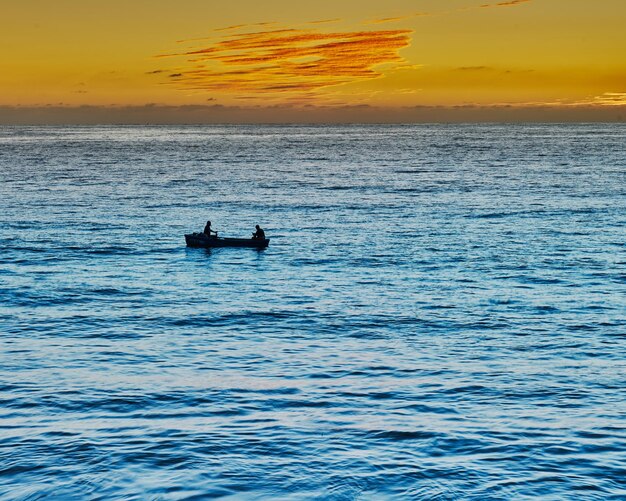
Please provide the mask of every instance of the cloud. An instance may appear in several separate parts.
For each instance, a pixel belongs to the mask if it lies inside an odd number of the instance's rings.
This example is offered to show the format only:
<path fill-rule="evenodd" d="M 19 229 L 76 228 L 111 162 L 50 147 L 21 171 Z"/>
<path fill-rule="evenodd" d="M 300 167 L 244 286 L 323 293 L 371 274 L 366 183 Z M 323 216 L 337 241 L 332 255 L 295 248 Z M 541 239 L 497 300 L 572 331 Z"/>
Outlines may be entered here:
<path fill-rule="evenodd" d="M 463 66 L 465 67 L 460 67 L 456 68 L 456 71 L 492 71 L 495 69 L 494 68 L 486 66 Z"/>
<path fill-rule="evenodd" d="M 574 103 L 575 105 L 579 105 L 586 106 L 584 105 L 608 106 L 614 107 L 619 106 L 626 106 L 626 92 L 606 92 L 600 95 L 592 97 L 592 98 Z"/>
<path fill-rule="evenodd" d="M 484 4 L 479 7 L 483 8 L 500 7 L 504 7 L 513 6 L 532 1 L 533 0 L 508 0 L 510 1 L 506 1 L 493 4 Z"/>
<path fill-rule="evenodd" d="M 402 21 L 419 17 L 432 16 L 437 14 L 432 13 L 422 12 L 416 12 L 418 13 L 409 14 L 401 16 L 380 18 L 367 21 L 366 24 L 380 24 L 396 22 Z"/>
<path fill-rule="evenodd" d="M 477 6 L 461 7 L 453 9 L 429 12 L 417 12 L 399 16 L 374 19 L 364 22 L 367 24 L 378 24 L 399 22 L 420 17 L 435 16 L 443 16 L 461 12 L 472 11 L 476 9 L 498 7 L 506 7 L 513 6 L 532 1 L 533 0 L 510 0 L 496 3 L 485 4 Z"/>
<path fill-rule="evenodd" d="M 409 107 L 390 108 L 365 105 L 333 106 L 318 106 L 309 103 L 283 104 L 276 106 L 266 106 L 262 101 L 258 104 L 249 103 L 244 106 L 225 106 L 217 104 L 173 106 L 154 104 L 139 106 L 68 106 L 61 103 L 38 106 L 0 106 L 0 124 L 209 124 L 242 123 L 373 123 L 492 122 L 573 122 L 588 121 L 624 123 L 626 116 L 623 109 L 612 106 L 583 105 L 567 106 L 544 103 L 531 103 L 512 105 L 505 103 L 489 106 L 470 103 L 456 106 L 437 106 L 421 105 Z M 616 94 L 623 97 L 625 93 L 606 93 L 610 95 Z"/>
<path fill-rule="evenodd" d="M 244 24 L 240 24 L 238 25 L 234 25 L 222 28 L 215 29 L 214 31 L 218 32 L 225 31 L 237 30 L 237 29 L 246 27 L 249 25 Z"/>
<path fill-rule="evenodd" d="M 228 93 L 240 96 L 281 94 L 282 98 L 296 94 L 319 92 L 324 88 L 360 80 L 380 77 L 384 73 L 377 67 L 384 64 L 397 66 L 406 62 L 399 54 L 399 50 L 410 45 L 410 30 L 371 30 L 340 32 L 325 32 L 315 29 L 280 28 L 237 34 L 227 34 L 206 46 L 178 53 L 162 54 L 156 57 L 182 58 L 184 61 L 170 77 L 176 80 L 172 83 L 182 90 Z"/>
<path fill-rule="evenodd" d="M 401 64 L 403 65 L 398 65 L 390 71 L 409 71 L 418 70 L 423 68 L 423 65 L 419 64 Z"/>
<path fill-rule="evenodd" d="M 626 92 L 606 92 L 599 95 L 577 100 L 573 99 L 557 99 L 546 101 L 507 102 L 476 105 L 485 108 L 489 107 L 494 108 L 500 108 L 504 107 L 513 108 L 523 108 L 527 109 L 536 108 L 549 108 L 553 109 L 568 108 L 602 109 L 601 108 L 626 106 Z"/>
<path fill-rule="evenodd" d="M 314 24 L 312 25 L 320 24 L 324 24 L 333 23 L 341 21 L 341 19 L 337 18 L 333 19 L 328 19 L 322 20 L 312 21 L 306 24 Z"/>

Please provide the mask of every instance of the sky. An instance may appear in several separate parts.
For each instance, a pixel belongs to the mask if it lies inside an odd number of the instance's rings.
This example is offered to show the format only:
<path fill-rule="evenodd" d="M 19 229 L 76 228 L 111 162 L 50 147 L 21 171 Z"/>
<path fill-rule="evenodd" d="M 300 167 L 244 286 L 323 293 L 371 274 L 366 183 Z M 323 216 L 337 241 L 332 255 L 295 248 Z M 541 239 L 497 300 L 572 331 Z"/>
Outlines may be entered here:
<path fill-rule="evenodd" d="M 520 121 L 624 121 L 626 113 L 626 1 L 622 0 L 332 0 L 304 3 L 291 0 L 234 0 L 218 2 L 207 0 L 107 0 L 0 0 L 0 123 L 132 123 L 305 122 Z"/>

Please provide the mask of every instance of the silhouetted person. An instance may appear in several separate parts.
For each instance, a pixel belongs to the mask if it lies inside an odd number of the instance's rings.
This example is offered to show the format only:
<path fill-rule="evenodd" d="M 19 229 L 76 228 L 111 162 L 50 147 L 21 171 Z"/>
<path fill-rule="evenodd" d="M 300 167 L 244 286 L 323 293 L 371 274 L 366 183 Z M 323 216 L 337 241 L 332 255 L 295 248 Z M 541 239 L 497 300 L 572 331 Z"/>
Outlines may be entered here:
<path fill-rule="evenodd" d="M 258 225 L 256 225 L 255 228 L 256 228 L 256 232 L 253 233 L 252 236 L 253 239 L 265 239 L 265 234 L 263 229 Z"/>
<path fill-rule="evenodd" d="M 215 234 L 216 237 L 217 235 L 217 231 L 212 230 L 211 227 L 211 221 L 207 221 L 203 232 L 207 237 L 211 237 L 211 233 Z"/>

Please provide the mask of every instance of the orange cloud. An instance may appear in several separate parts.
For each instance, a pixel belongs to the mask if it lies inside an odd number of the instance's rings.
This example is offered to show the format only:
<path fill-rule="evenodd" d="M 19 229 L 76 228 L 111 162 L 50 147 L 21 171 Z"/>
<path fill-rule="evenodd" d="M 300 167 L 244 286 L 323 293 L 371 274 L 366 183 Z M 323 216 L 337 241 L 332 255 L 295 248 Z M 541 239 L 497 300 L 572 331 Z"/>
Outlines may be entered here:
<path fill-rule="evenodd" d="M 238 25 L 232 25 L 227 27 L 216 29 L 213 31 L 219 32 L 223 31 L 227 31 L 236 30 L 240 28 L 247 27 L 247 25 L 245 24 L 240 24 Z"/>
<path fill-rule="evenodd" d="M 382 30 L 326 33 L 312 29 L 298 29 L 284 28 L 233 35 L 225 35 L 209 46 L 174 54 L 163 54 L 156 57 L 177 57 L 185 60 L 170 77 L 169 82 L 184 90 L 227 93 L 239 97 L 276 94 L 280 93 L 282 98 L 319 92 L 323 88 L 363 79 L 379 78 L 383 73 L 377 67 L 383 64 L 400 64 L 405 62 L 398 52 L 409 45 L 411 30 Z"/>
<path fill-rule="evenodd" d="M 498 7 L 514 6 L 520 4 L 532 1 L 530 0 L 509 0 L 511 1 L 507 1 L 493 4 L 485 4 L 480 6 L 481 8 Z"/>
<path fill-rule="evenodd" d="M 306 24 L 323 24 L 339 22 L 342 19 L 336 18 L 332 19 L 328 19 L 315 21 L 312 21 Z"/>
<path fill-rule="evenodd" d="M 476 6 L 462 7 L 450 10 L 437 11 L 431 12 L 417 12 L 401 16 L 381 18 L 366 21 L 366 24 L 378 24 L 399 22 L 420 17 L 448 15 L 461 12 L 470 11 L 480 8 L 502 7 L 509 6 L 513 6 L 532 1 L 533 0 L 510 0 L 502 2 L 487 4 Z"/>
<path fill-rule="evenodd" d="M 596 96 L 588 100 L 578 102 L 577 105 L 586 105 L 609 106 L 626 106 L 626 92 L 606 92 L 601 95 Z"/>
<path fill-rule="evenodd" d="M 538 101 L 508 102 L 497 102 L 486 105 L 483 103 L 469 103 L 461 106 L 471 106 L 487 108 L 493 107 L 523 108 L 527 109 L 548 107 L 553 109 L 566 108 L 582 108 L 595 109 L 626 106 L 626 92 L 605 92 L 599 95 L 579 100 L 566 99 L 542 100 Z"/>

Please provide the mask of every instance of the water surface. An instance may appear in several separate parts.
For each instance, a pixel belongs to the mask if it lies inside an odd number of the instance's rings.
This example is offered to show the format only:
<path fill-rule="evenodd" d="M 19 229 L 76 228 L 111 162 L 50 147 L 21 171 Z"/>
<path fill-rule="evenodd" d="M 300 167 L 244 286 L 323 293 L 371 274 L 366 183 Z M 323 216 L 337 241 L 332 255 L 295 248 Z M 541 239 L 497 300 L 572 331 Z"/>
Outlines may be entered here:
<path fill-rule="evenodd" d="M 624 223 L 626 214 L 626 125 L 575 125 L 517 125 L 130 127 L 2 127 L 0 133 L 0 495 L 4 499 L 334 499 L 626 499 L 626 342 L 626 264 Z M 268 249 L 186 249 L 182 234 L 201 230 L 208 218 L 223 236 L 247 236 L 258 222 L 272 240 Z"/>

